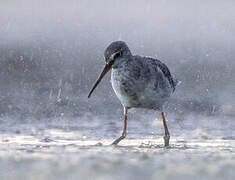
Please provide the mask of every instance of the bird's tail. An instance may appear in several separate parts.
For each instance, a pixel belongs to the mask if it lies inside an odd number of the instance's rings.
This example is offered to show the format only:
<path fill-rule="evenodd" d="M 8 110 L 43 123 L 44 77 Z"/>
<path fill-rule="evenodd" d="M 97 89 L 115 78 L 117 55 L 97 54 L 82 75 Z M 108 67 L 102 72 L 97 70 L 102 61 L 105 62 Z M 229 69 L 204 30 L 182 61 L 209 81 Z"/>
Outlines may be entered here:
<path fill-rule="evenodd" d="M 179 80 L 174 78 L 173 81 L 175 87 L 181 84 L 182 81 Z"/>

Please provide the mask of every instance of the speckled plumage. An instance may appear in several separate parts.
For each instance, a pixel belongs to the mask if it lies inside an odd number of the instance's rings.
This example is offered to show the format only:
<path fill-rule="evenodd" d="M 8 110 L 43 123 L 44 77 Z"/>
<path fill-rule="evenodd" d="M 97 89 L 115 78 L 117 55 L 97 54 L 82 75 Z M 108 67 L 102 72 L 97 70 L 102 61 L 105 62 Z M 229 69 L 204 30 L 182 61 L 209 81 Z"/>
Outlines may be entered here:
<path fill-rule="evenodd" d="M 117 96 L 120 100 L 123 106 L 129 108 L 133 107 L 138 108 L 145 108 L 149 109 L 162 110 L 164 104 L 174 91 L 175 90 L 176 82 L 172 77 L 166 65 L 162 63 L 158 60 L 152 58 L 146 57 L 128 55 L 117 58 L 112 67 L 112 71 L 111 78 L 112 86 Z"/>
<path fill-rule="evenodd" d="M 109 45 L 106 49 L 104 53 L 106 64 L 103 70 L 98 79 L 89 93 L 88 98 L 89 98 L 94 90 L 108 71 L 112 68 L 111 78 L 112 86 L 117 96 L 121 102 L 124 108 L 124 123 L 122 135 L 112 143 L 116 146 L 120 141 L 126 137 L 127 119 L 127 112 L 129 108 L 144 108 L 156 110 L 161 111 L 162 118 L 165 132 L 164 140 L 165 146 L 169 146 L 169 142 L 170 136 L 167 126 L 163 110 L 163 107 L 165 103 L 175 90 L 177 82 L 172 76 L 167 66 L 159 60 L 148 57 L 134 56 L 132 54 L 125 42 L 121 41 L 115 41 Z"/>

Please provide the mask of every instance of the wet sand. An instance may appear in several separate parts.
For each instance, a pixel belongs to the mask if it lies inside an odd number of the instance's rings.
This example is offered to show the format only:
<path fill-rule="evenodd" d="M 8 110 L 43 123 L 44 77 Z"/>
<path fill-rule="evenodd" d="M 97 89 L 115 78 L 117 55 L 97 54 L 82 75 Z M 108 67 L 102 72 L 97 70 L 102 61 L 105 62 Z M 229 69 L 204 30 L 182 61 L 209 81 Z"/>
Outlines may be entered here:
<path fill-rule="evenodd" d="M 234 171 L 235 167 L 235 139 L 195 139 L 185 140 L 180 136 L 172 137 L 170 147 L 164 149 L 162 137 L 139 139 L 131 138 L 123 140 L 119 145 L 115 147 L 110 145 L 113 139 L 95 140 L 89 140 L 85 136 L 76 141 L 76 131 L 66 131 L 59 129 L 47 129 L 46 136 L 38 135 L 31 135 L 11 133 L 2 133 L 0 137 L 0 179 L 35 179 L 103 179 L 192 179 L 234 179 L 235 175 Z"/>

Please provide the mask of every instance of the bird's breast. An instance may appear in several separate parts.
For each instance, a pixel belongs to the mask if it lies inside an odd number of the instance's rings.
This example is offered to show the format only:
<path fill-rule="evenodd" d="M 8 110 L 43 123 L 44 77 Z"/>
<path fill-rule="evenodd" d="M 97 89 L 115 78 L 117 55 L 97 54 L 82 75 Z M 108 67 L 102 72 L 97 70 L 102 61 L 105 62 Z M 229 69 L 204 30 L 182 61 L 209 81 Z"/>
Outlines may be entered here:
<path fill-rule="evenodd" d="M 131 77 L 129 72 L 128 71 L 128 70 L 120 68 L 115 68 L 117 69 L 112 69 L 111 78 L 112 87 L 113 87 L 115 93 L 123 105 L 127 107 L 133 107 L 138 105 L 139 104 L 138 99 L 138 93 L 135 91 L 137 91 L 136 84 L 135 80 Z"/>

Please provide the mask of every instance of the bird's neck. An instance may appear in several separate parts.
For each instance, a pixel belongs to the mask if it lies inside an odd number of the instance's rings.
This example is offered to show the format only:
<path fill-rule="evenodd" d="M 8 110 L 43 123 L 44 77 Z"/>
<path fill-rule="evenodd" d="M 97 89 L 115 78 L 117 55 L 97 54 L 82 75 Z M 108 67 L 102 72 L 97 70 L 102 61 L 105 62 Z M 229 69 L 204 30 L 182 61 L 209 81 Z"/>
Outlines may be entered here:
<path fill-rule="evenodd" d="M 129 56 L 124 56 L 116 59 L 113 65 L 112 66 L 113 70 L 114 69 L 120 68 L 126 65 L 127 61 L 130 61 L 132 59 L 131 56 L 132 55 L 127 55 Z"/>

